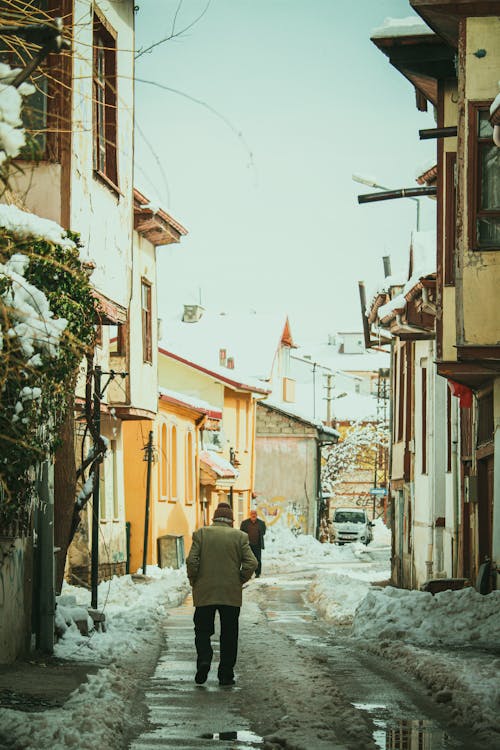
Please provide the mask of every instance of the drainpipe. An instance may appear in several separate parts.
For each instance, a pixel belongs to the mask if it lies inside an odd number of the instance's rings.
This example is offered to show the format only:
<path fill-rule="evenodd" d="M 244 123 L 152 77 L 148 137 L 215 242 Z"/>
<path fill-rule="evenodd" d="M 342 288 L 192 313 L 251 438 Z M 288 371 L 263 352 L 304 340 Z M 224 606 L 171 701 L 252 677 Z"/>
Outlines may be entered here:
<path fill-rule="evenodd" d="M 458 533 L 460 502 L 459 492 L 460 486 L 460 461 L 459 442 L 458 419 L 458 399 L 451 398 L 452 408 L 451 440 L 452 460 L 453 484 L 453 502 L 454 508 L 452 537 L 453 541 L 453 567 L 452 576 L 458 577 Z"/>

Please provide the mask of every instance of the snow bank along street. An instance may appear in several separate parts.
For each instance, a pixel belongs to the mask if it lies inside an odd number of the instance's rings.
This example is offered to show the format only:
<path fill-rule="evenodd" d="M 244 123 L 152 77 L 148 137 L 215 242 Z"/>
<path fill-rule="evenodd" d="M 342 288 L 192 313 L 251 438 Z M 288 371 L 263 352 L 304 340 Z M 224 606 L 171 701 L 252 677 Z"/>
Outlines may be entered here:
<path fill-rule="evenodd" d="M 252 580 L 245 591 L 236 689 L 224 700 L 245 717 L 250 730 L 266 719 L 279 722 L 265 737 L 269 747 L 383 747 L 357 709 L 344 700 L 342 684 L 338 684 L 320 653 L 313 672 L 304 649 L 314 622 L 303 621 L 292 651 L 286 624 L 295 622 L 296 604 L 285 615 L 273 614 L 271 599 L 290 601 L 296 587 L 305 588 L 309 606 L 314 608 L 324 633 L 341 636 L 361 644 L 364 652 L 383 656 L 392 669 L 422 680 L 437 707 L 445 702 L 449 719 L 470 725 L 487 748 L 499 745 L 498 641 L 500 634 L 500 591 L 482 597 L 472 589 L 436 594 L 398 590 L 384 585 L 388 578 L 388 533 L 378 521 L 372 546 L 354 544 L 338 547 L 284 531 L 269 530 L 261 580 Z M 88 604 L 88 591 L 66 585 L 58 609 L 58 627 L 65 631 L 56 648 L 56 657 L 78 664 L 87 661 L 99 668 L 68 699 L 62 707 L 30 712 L 0 708 L 0 748 L 33 749 L 93 748 L 98 743 L 112 749 L 128 747 L 128 737 L 137 735 L 144 717 L 140 699 L 162 647 L 162 633 L 189 590 L 184 570 L 150 569 L 145 583 L 140 583 L 127 576 L 101 584 L 99 594 L 106 616 L 107 630 L 83 637 L 73 621 Z M 183 691 L 194 689 L 194 647 L 189 612 L 182 678 Z M 303 712 L 302 723 L 297 716 L 287 719 L 287 704 Z M 329 708 L 342 707 L 342 722 L 334 721 Z M 167 636 L 165 658 L 180 659 L 179 654 L 171 653 Z M 272 628 L 266 628 L 262 614 L 268 606 L 267 618 Z M 203 704 L 196 698 L 197 711 L 203 711 Z M 257 662 L 263 676 L 254 675 Z M 283 655 L 292 661 L 280 666 Z M 225 730 L 216 723 L 213 732 Z M 247 705 L 250 694 L 255 708 Z M 168 669 L 162 673 L 168 682 Z"/>

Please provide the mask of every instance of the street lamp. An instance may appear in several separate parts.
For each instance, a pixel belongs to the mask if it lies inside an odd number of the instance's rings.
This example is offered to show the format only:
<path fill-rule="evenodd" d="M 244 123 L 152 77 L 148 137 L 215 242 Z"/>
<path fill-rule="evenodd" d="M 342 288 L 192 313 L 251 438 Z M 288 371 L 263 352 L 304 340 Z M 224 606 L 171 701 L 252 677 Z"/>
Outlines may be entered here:
<path fill-rule="evenodd" d="M 361 175 L 353 174 L 352 177 L 353 181 L 363 184 L 376 189 L 387 191 L 392 191 L 393 189 L 382 185 L 378 183 L 373 179 L 360 176 Z M 400 197 L 406 197 L 416 202 L 416 231 L 420 231 L 420 199 L 409 195 L 404 195 Z"/>

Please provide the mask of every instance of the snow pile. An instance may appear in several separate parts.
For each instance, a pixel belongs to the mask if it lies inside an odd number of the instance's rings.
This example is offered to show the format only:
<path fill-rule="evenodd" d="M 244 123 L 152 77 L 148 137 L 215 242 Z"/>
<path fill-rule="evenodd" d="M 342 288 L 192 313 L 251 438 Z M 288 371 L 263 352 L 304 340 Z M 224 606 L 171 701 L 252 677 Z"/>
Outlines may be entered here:
<path fill-rule="evenodd" d="M 151 567 L 147 571 L 148 575 L 136 582 L 128 575 L 101 583 L 98 590 L 99 603 L 106 616 L 106 632 L 93 632 L 90 637 L 83 637 L 74 622 L 86 617 L 90 599 L 89 591 L 65 584 L 57 615 L 58 623 L 63 625 L 64 635 L 55 648 L 55 656 L 81 663 L 87 661 L 102 666 L 96 674 L 89 674 L 86 682 L 73 692 L 62 708 L 56 708 L 39 712 L 27 712 L 0 708 L 0 723 L 2 735 L 12 740 L 12 747 L 35 750 L 39 748 L 93 750 L 97 747 L 127 747 L 126 733 L 134 719 L 131 703 L 141 682 L 156 660 L 161 636 L 161 625 L 166 615 L 166 608 L 178 605 L 188 593 L 189 586 L 184 569 L 176 570 Z"/>
<path fill-rule="evenodd" d="M 372 580 L 379 580 L 385 576 L 377 569 L 370 572 L 360 573 L 356 577 L 356 572 L 351 570 L 345 574 L 334 573 L 326 577 L 322 575 L 315 578 L 307 593 L 307 597 L 322 618 L 338 625 L 350 624 L 357 608 L 369 592 Z M 387 576 L 390 570 L 386 570 Z"/>
<path fill-rule="evenodd" d="M 25 145 L 25 132 L 22 126 L 21 113 L 23 98 L 32 94 L 35 90 L 34 86 L 23 82 L 18 88 L 10 85 L 21 69 L 12 69 L 7 65 L 0 62 L 0 168 L 7 159 L 16 157 Z"/>
<path fill-rule="evenodd" d="M 82 636 L 74 623 L 67 628 L 62 639 L 55 645 L 55 656 L 67 659 L 94 659 L 97 654 L 111 661 L 116 661 L 130 653 L 140 653 L 143 641 L 156 633 L 162 620 L 166 615 L 166 608 L 178 605 L 189 591 L 189 585 L 184 568 L 177 570 L 149 566 L 143 583 L 137 582 L 129 575 L 114 578 L 99 585 L 98 594 L 99 608 L 106 614 L 106 633 L 95 633 L 89 638 Z M 90 605 L 90 596 L 88 592 L 76 587 L 64 585 L 63 613 L 68 617 L 68 597 L 72 597 L 70 606 L 74 607 L 73 620 L 80 619 L 81 611 Z"/>
<path fill-rule="evenodd" d="M 390 532 L 379 518 L 375 523 L 374 532 L 374 540 L 370 545 L 366 546 L 358 542 L 340 546 L 329 543 L 321 543 L 312 536 L 303 534 L 295 534 L 288 529 L 278 525 L 268 526 L 265 541 L 265 548 L 263 554 L 263 563 L 266 574 L 298 570 L 308 565 L 325 565 L 337 563 L 347 565 L 361 561 L 365 562 L 371 560 L 370 549 L 386 547 L 388 560 L 390 540 Z M 388 578 L 389 574 L 388 568 L 386 574 L 382 576 L 378 573 L 373 579 Z M 376 564 L 380 572 L 380 563 Z"/>
<path fill-rule="evenodd" d="M 13 325 L 3 334 L 0 327 L 0 350 L 2 347 L 3 335 L 13 338 L 18 338 L 24 356 L 28 361 L 28 365 L 36 366 L 41 364 L 41 358 L 35 354 L 36 350 L 53 358 L 57 356 L 59 341 L 62 334 L 67 325 L 67 320 L 63 318 L 55 319 L 49 305 L 49 301 L 44 293 L 25 279 L 23 275 L 29 262 L 29 258 L 22 254 L 15 254 L 4 264 L 0 264 L 0 275 L 10 282 L 0 299 L 9 312 Z"/>
<path fill-rule="evenodd" d="M 353 628 L 354 635 L 366 638 L 389 639 L 404 638 L 407 642 L 453 646 L 466 644 L 488 648 L 500 640 L 500 591 L 493 592 L 485 596 L 480 594 L 473 588 L 468 588 L 458 591 L 449 590 L 433 595 L 427 592 L 402 590 L 390 587 L 380 590 L 371 590 L 356 610 Z"/>
<path fill-rule="evenodd" d="M 53 221 L 22 210 L 12 205 L 2 205 L 0 207 L 0 226 L 16 236 L 22 238 L 32 238 L 45 240 L 69 249 L 74 247 L 75 243 L 66 236 L 66 232 L 60 225 Z"/>

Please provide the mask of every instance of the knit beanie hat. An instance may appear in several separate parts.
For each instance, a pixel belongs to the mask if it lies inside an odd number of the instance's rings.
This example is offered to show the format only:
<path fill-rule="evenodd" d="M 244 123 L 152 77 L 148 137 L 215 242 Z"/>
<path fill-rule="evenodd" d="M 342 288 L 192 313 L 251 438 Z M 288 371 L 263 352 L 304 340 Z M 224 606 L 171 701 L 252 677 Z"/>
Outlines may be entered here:
<path fill-rule="evenodd" d="M 213 520 L 219 520 L 229 524 L 231 524 L 234 520 L 232 508 L 229 504 L 224 502 L 220 502 L 214 512 Z"/>

